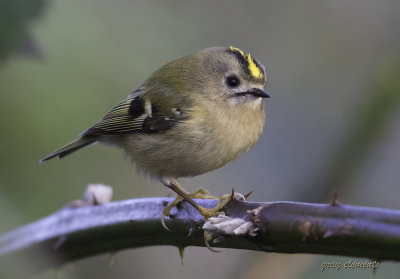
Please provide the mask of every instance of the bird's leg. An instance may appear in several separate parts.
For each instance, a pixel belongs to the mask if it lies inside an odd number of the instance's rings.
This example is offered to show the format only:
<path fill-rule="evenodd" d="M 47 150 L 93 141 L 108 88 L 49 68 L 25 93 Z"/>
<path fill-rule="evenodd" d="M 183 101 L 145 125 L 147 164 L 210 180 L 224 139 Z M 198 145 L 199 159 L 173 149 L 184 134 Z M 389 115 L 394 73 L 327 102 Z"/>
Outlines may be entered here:
<path fill-rule="evenodd" d="M 188 193 L 179 185 L 175 179 L 172 179 L 167 181 L 163 181 L 164 184 L 178 194 L 177 198 L 170 204 L 164 209 L 162 217 L 162 222 L 165 216 L 170 216 L 170 210 L 178 204 L 182 199 L 188 202 L 206 219 L 210 218 L 210 217 L 218 215 L 223 207 L 229 202 L 231 195 L 225 195 L 220 198 L 217 206 L 211 209 L 208 209 L 201 206 L 194 201 L 193 198 L 208 199 L 217 199 L 216 197 L 209 195 L 209 192 L 202 188 L 198 189 L 195 193 Z"/>

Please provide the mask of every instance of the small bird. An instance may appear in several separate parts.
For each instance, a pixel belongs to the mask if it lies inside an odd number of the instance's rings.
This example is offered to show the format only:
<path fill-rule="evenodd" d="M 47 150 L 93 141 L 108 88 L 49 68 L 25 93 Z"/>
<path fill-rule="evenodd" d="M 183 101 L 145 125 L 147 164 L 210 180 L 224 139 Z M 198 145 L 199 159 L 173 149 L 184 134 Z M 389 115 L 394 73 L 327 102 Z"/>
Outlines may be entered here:
<path fill-rule="evenodd" d="M 193 205 L 206 219 L 219 213 L 225 202 L 220 202 L 214 209 L 201 208 L 192 198 L 210 198 L 207 191 L 201 189 L 191 194 L 186 192 L 177 182 L 176 178 L 196 176 L 219 168 L 234 160 L 247 151 L 257 142 L 263 130 L 265 119 L 264 98 L 271 97 L 263 90 L 266 80 L 265 67 L 254 58 L 235 47 L 211 47 L 171 61 L 157 70 L 135 91 L 109 111 L 101 120 L 80 134 L 79 138 L 40 160 L 42 162 L 55 157 L 62 158 L 84 147 L 98 142 L 102 142 L 120 147 L 136 164 L 138 168 L 157 178 L 166 186 L 176 192 L 178 196 L 175 201 L 164 209 L 163 216 L 170 216 L 170 211 L 182 198 Z"/>

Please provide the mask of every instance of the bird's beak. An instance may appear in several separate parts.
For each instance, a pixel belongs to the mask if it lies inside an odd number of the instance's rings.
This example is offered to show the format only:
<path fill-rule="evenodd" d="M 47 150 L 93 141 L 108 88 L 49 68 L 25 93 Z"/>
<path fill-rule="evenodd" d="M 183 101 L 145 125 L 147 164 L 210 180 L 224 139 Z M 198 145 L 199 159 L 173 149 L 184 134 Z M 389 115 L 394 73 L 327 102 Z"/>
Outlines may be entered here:
<path fill-rule="evenodd" d="M 266 92 L 258 88 L 253 88 L 251 89 L 246 93 L 257 97 L 266 98 L 270 98 L 270 95 Z"/>

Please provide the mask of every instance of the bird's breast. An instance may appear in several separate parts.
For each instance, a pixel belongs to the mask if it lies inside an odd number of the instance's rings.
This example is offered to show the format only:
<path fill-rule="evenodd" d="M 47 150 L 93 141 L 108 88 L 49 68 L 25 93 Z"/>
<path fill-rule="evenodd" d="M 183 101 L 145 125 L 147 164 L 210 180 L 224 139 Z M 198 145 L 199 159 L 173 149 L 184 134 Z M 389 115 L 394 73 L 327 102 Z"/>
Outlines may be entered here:
<path fill-rule="evenodd" d="M 227 163 L 235 159 L 243 153 L 249 150 L 258 140 L 262 132 L 265 119 L 265 112 L 263 106 L 251 107 L 256 104 L 249 103 L 236 110 L 222 112 L 215 115 L 215 118 L 212 125 L 213 129 L 213 138 L 215 138 L 215 148 L 220 149 L 222 156 L 226 161 Z"/>
<path fill-rule="evenodd" d="M 209 112 L 200 108 L 194 110 L 189 117 L 168 131 L 159 134 L 137 135 L 133 134 L 125 137 L 122 142 L 124 148 L 137 164 L 141 168 L 158 177 L 183 177 L 199 175 L 219 168 L 234 160 L 253 146 L 259 138 L 263 129 L 265 117 L 264 109 L 260 105 L 255 109 L 229 110 Z"/>

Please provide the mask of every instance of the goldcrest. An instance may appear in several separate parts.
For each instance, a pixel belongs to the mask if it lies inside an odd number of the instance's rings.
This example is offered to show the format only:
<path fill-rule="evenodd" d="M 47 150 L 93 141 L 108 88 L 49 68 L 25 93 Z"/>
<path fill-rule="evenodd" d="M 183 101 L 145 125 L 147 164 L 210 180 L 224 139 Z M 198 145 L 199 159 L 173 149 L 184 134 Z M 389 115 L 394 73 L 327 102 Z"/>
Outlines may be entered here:
<path fill-rule="evenodd" d="M 128 156 L 136 162 L 137 167 L 158 178 L 165 185 L 173 190 L 180 196 L 173 205 L 182 197 L 189 202 L 207 218 L 217 214 L 220 208 L 212 209 L 203 208 L 191 199 L 208 193 L 203 190 L 197 191 L 194 195 L 186 193 L 175 180 L 180 177 L 196 176 L 219 168 L 234 160 L 247 151 L 257 142 L 263 130 L 265 119 L 264 99 L 269 97 L 264 88 L 266 77 L 264 66 L 254 58 L 237 48 L 231 47 L 211 47 L 174 60 L 166 64 L 156 71 L 135 91 L 109 111 L 101 120 L 80 134 L 79 138 L 45 157 L 40 162 L 56 157 L 62 158 L 84 147 L 99 142 L 115 145 L 123 149 Z M 169 215 L 171 206 L 164 211 L 164 215 Z"/>

